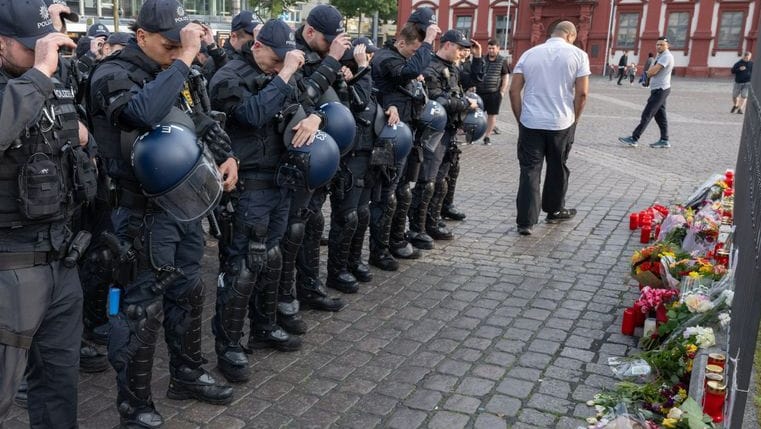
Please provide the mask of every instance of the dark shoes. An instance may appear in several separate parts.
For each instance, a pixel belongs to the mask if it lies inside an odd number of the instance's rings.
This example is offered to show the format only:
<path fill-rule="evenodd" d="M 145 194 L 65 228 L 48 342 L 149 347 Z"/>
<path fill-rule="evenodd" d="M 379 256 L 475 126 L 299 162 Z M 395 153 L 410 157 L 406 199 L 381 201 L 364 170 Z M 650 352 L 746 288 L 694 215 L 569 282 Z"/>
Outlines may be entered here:
<path fill-rule="evenodd" d="M 730 113 L 735 113 L 738 109 L 738 107 L 737 106 L 733 106 L 730 111 Z"/>
<path fill-rule="evenodd" d="M 393 243 L 389 244 L 390 252 L 394 258 L 401 259 L 419 259 L 421 256 L 421 252 L 414 246 L 408 241 L 401 241 L 403 242 Z"/>
<path fill-rule="evenodd" d="M 626 137 L 619 137 L 618 140 L 620 142 L 631 147 L 636 147 L 638 146 L 638 142 L 632 136 L 628 136 Z"/>
<path fill-rule="evenodd" d="M 274 348 L 274 349 L 285 352 L 291 352 L 300 350 L 302 345 L 302 340 L 298 337 L 290 335 L 279 326 L 272 330 L 252 329 L 247 345 L 244 349 L 244 353 L 252 354 L 253 350 Z"/>
<path fill-rule="evenodd" d="M 120 427 L 134 429 L 140 428 L 151 429 L 161 427 L 164 423 L 163 418 L 156 410 L 153 406 L 141 406 L 137 407 L 130 405 L 128 401 L 118 402 L 117 408 L 120 415 Z"/>
<path fill-rule="evenodd" d="M 546 220 L 547 223 L 558 223 L 572 219 L 577 213 L 577 209 L 567 209 L 565 208 L 553 213 L 548 214 Z"/>
<path fill-rule="evenodd" d="M 429 250 L 433 249 L 434 245 L 434 239 L 429 235 L 425 232 L 418 232 L 410 230 L 409 233 L 409 241 L 415 248 L 425 250 Z"/>
<path fill-rule="evenodd" d="M 233 392 L 232 387 L 223 384 L 219 384 L 208 372 L 201 368 L 194 369 L 184 366 L 177 368 L 170 368 L 170 381 L 167 393 L 167 398 L 177 400 L 195 399 L 204 402 L 217 405 L 227 404 L 232 400 Z"/>
<path fill-rule="evenodd" d="M 501 132 L 497 126 L 496 125 L 493 129 L 492 133 L 497 135 L 501 134 Z"/>
<path fill-rule="evenodd" d="M 491 141 L 489 137 L 484 137 L 483 140 L 483 145 L 489 146 L 490 144 L 491 146 Z"/>
<path fill-rule="evenodd" d="M 532 235 L 533 231 L 532 227 L 530 226 L 519 226 L 521 225 L 517 226 L 517 232 L 521 235 L 525 236 Z"/>
<path fill-rule="evenodd" d="M 87 373 L 97 373 L 105 371 L 109 368 L 109 363 L 106 355 L 102 353 L 94 346 L 90 345 L 83 341 L 80 348 L 80 371 Z"/>
<path fill-rule="evenodd" d="M 661 139 L 656 142 L 649 145 L 652 148 L 670 148 L 671 146 L 668 140 L 665 140 Z"/>
<path fill-rule="evenodd" d="M 744 113 L 742 109 L 740 108 L 738 108 L 736 112 L 738 114 L 742 114 Z"/>
<path fill-rule="evenodd" d="M 218 368 L 227 381 L 234 383 L 240 383 L 247 382 L 250 377 L 249 363 L 242 348 L 239 344 L 232 346 L 227 346 L 221 343 L 216 343 L 215 348 L 217 355 L 217 364 Z"/>
<path fill-rule="evenodd" d="M 350 271 L 359 282 L 366 283 L 372 281 L 373 277 L 372 273 L 370 270 L 368 265 L 362 262 L 355 264 L 350 264 Z"/>
<path fill-rule="evenodd" d="M 466 215 L 455 207 L 454 205 L 446 205 L 442 207 L 441 214 L 441 218 L 446 218 L 457 221 L 465 220 Z"/>
<path fill-rule="evenodd" d="M 370 265 L 374 266 L 384 271 L 397 271 L 399 268 L 399 263 L 394 257 L 388 250 L 385 249 L 381 252 L 371 252 L 370 254 L 369 261 Z"/>
<path fill-rule="evenodd" d="M 290 334 L 298 335 L 302 335 L 306 333 L 308 329 L 306 322 L 302 319 L 299 313 L 291 315 L 286 315 L 282 313 L 278 312 L 277 319 L 278 325 L 282 327 L 286 331 Z"/>
<path fill-rule="evenodd" d="M 445 226 L 447 225 L 442 225 L 437 222 L 436 224 L 427 226 L 426 231 L 429 236 L 435 240 L 444 240 L 446 241 L 454 239 L 454 234 Z"/>
<path fill-rule="evenodd" d="M 350 294 L 357 293 L 359 289 L 359 285 L 357 279 L 350 272 L 343 270 L 337 273 L 332 273 L 328 274 L 325 284 L 328 288 L 332 288 L 344 293 Z"/>

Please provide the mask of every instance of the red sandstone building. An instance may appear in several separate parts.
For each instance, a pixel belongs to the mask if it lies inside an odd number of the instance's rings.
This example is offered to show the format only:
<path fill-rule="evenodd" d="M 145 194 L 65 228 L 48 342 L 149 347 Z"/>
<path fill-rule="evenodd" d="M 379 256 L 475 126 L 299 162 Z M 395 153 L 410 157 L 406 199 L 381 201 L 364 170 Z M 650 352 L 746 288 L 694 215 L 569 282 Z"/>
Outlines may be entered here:
<path fill-rule="evenodd" d="M 437 12 L 439 25 L 443 30 L 457 28 L 484 44 L 489 38 L 495 38 L 512 57 L 514 63 L 524 51 L 546 39 L 556 22 L 570 19 L 578 28 L 577 45 L 588 53 L 593 72 L 601 74 L 606 62 L 606 52 L 610 52 L 609 61 L 616 65 L 623 51 L 629 51 L 629 61 L 642 65 L 650 52 L 655 53 L 655 40 L 662 35 L 667 35 L 676 62 L 675 73 L 679 75 L 700 76 L 729 75 L 729 70 L 745 51 L 755 52 L 758 37 L 761 0 L 508 0 L 399 0 L 399 22 L 404 22 L 416 7 L 429 6 Z"/>

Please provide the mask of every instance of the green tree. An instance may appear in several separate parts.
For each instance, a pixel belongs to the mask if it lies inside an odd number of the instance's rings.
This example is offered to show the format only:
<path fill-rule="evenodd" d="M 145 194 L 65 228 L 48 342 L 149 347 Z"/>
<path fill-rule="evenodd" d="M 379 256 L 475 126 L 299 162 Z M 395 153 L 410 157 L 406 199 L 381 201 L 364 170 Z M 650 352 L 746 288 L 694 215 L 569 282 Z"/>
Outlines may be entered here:
<path fill-rule="evenodd" d="M 285 9 L 294 4 L 296 0 L 261 0 L 258 4 L 257 9 L 268 12 L 269 18 L 278 18 L 283 13 Z"/>
<path fill-rule="evenodd" d="M 331 0 L 330 4 L 336 7 L 342 14 L 346 18 L 359 17 L 361 12 L 366 16 L 371 15 L 377 10 L 381 19 L 388 19 L 392 16 L 396 16 L 397 5 L 397 1 L 393 0 Z"/>

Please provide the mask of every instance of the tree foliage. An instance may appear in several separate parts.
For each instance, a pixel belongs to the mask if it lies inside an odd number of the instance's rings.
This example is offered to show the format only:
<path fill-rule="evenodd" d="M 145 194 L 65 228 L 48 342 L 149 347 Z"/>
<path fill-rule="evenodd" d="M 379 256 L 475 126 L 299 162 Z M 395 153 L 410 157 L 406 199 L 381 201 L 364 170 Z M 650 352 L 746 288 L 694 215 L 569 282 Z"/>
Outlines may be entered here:
<path fill-rule="evenodd" d="M 342 14 L 346 18 L 350 18 L 359 17 L 360 13 L 367 15 L 371 15 L 376 11 L 378 11 L 380 19 L 393 19 L 396 15 L 398 4 L 396 0 L 331 0 L 330 4 L 336 7 Z"/>

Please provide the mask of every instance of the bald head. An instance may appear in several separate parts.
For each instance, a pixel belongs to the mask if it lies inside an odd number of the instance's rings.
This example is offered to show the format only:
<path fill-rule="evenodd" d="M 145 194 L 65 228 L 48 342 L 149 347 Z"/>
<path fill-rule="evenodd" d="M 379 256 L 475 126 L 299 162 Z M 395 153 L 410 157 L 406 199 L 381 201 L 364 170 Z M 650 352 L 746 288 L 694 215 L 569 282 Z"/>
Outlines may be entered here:
<path fill-rule="evenodd" d="M 558 37 L 576 36 L 577 33 L 575 25 L 569 21 L 562 21 L 555 25 L 551 36 Z"/>

